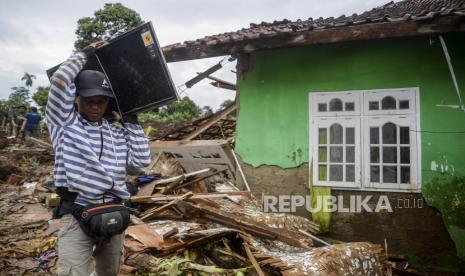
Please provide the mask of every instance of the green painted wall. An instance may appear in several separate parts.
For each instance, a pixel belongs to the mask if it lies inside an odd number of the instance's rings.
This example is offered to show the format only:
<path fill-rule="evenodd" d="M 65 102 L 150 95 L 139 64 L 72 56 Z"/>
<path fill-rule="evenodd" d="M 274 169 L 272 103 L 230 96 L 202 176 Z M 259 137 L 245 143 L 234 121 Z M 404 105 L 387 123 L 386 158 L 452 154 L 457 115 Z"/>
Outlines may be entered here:
<path fill-rule="evenodd" d="M 456 191 L 463 183 L 458 186 L 450 178 L 455 175 L 465 175 L 465 133 L 428 133 L 432 132 L 465 131 L 465 113 L 457 109 L 437 107 L 436 104 L 459 104 L 458 100 L 438 37 L 419 37 L 415 38 L 389 39 L 343 43 L 261 51 L 251 54 L 251 70 L 238 83 L 240 91 L 240 111 L 238 120 L 236 150 L 244 162 L 256 167 L 263 165 L 275 165 L 285 168 L 295 167 L 307 162 L 309 145 L 308 91 L 332 91 L 416 87 L 420 87 L 420 121 L 421 125 L 422 183 L 425 197 L 429 204 L 440 209 L 450 233 L 456 243 L 459 255 L 465 258 L 465 217 L 462 210 L 458 212 L 449 200 L 456 197 L 459 202 L 465 202 L 465 195 Z M 445 36 L 461 91 L 465 90 L 465 34 L 454 34 Z M 436 171 L 431 170 L 433 161 L 436 165 Z M 462 95 L 465 101 L 465 91 Z"/>

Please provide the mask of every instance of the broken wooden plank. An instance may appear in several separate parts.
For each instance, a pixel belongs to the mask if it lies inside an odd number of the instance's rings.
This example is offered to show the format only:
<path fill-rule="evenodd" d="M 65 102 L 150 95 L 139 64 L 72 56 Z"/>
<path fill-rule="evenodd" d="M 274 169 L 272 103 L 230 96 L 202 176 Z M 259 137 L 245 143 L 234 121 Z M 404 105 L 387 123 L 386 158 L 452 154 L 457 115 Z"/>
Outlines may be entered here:
<path fill-rule="evenodd" d="M 149 172 L 151 170 L 152 170 L 159 160 L 160 160 L 161 156 L 165 153 L 161 152 L 151 161 L 151 162 L 148 167 Z"/>
<path fill-rule="evenodd" d="M 165 187 L 163 187 L 159 193 L 160 194 L 166 195 L 169 194 L 175 189 L 180 187 L 180 184 L 184 182 L 185 178 L 181 178 L 177 180 L 170 183 Z"/>
<path fill-rule="evenodd" d="M 226 168 L 212 172 L 204 176 L 200 177 L 197 178 L 188 182 L 184 183 L 177 187 L 176 188 L 176 189 L 181 188 L 187 187 L 188 186 L 206 179 L 213 176 L 224 172 L 228 170 L 227 166 Z"/>
<path fill-rule="evenodd" d="M 172 236 L 176 234 L 178 234 L 179 231 L 178 228 L 175 227 L 171 229 L 163 234 L 163 240 L 165 240 Z"/>
<path fill-rule="evenodd" d="M 301 229 L 299 229 L 299 232 L 304 233 L 302 234 L 306 235 L 311 238 L 315 241 L 325 246 L 329 246 L 330 244 L 327 242 L 317 237 L 316 236 L 309 233 Z"/>
<path fill-rule="evenodd" d="M 230 192 L 222 192 L 202 193 L 198 193 L 194 194 L 190 199 L 209 199 L 226 198 L 229 196 L 243 196 L 250 197 L 251 193 L 247 191 L 232 191 Z M 134 196 L 130 198 L 131 202 L 136 203 L 155 203 L 171 201 L 179 198 L 181 196 L 167 195 L 156 195 L 152 196 Z"/>
<path fill-rule="evenodd" d="M 145 247 L 150 248 L 157 248 L 157 249 L 161 248 L 161 243 L 163 242 L 163 238 L 156 233 L 152 230 L 150 228 L 147 224 L 140 224 L 142 225 L 129 226 L 126 231 L 125 234 L 142 243 Z"/>
<path fill-rule="evenodd" d="M 141 188 L 140 187 L 137 193 L 137 196 L 151 196 L 156 185 L 156 183 L 154 183 L 154 181 L 144 184 Z"/>
<path fill-rule="evenodd" d="M 265 274 L 258 263 L 257 262 L 255 258 L 247 244 L 247 243 L 244 242 L 243 245 L 245 251 L 254 268 L 259 276 L 265 276 Z"/>
<path fill-rule="evenodd" d="M 235 229 L 230 231 L 226 231 L 220 232 L 207 236 L 201 237 L 197 239 L 193 240 L 183 243 L 179 243 L 171 247 L 164 249 L 161 253 L 154 255 L 157 257 L 161 257 L 172 254 L 173 253 L 179 250 L 183 250 L 196 247 L 201 246 L 208 243 L 220 240 L 221 238 L 230 236 L 235 235 L 238 233 Z"/>
<path fill-rule="evenodd" d="M 150 219 L 157 214 L 165 210 L 170 208 L 180 202 L 191 197 L 192 197 L 193 193 L 191 192 L 189 192 L 185 194 L 160 207 L 155 207 L 144 212 L 142 218 L 141 216 L 141 220 L 145 221 Z"/>
<path fill-rule="evenodd" d="M 31 142 L 32 142 L 37 145 L 44 148 L 49 149 L 53 149 L 53 146 L 51 144 L 41 140 L 33 137 L 28 137 L 30 138 L 26 138 Z"/>
<path fill-rule="evenodd" d="M 179 180 L 179 179 L 184 178 L 186 178 L 200 174 L 210 171 L 210 168 L 206 168 L 206 169 L 199 170 L 194 172 L 184 174 L 173 177 L 168 178 L 164 179 L 160 179 L 152 182 L 156 185 L 164 184 Z"/>
<path fill-rule="evenodd" d="M 189 209 L 197 211 L 202 217 L 214 220 L 223 224 L 248 232 L 252 234 L 261 235 L 265 234 L 280 241 L 296 247 L 308 249 L 313 245 L 312 240 L 302 235 L 298 232 L 280 228 L 273 228 L 263 224 L 259 224 L 245 217 L 226 212 L 209 206 L 202 206 L 186 202 L 183 203 L 189 207 Z"/>
<path fill-rule="evenodd" d="M 230 90 L 236 91 L 237 89 L 236 85 L 233 83 L 226 81 L 223 80 L 213 76 L 209 76 L 206 78 L 213 80 L 214 82 L 209 83 L 211 84 L 218 87 Z"/>
<path fill-rule="evenodd" d="M 131 223 L 134 223 L 132 224 L 136 225 L 144 224 L 144 222 L 134 215 L 132 214 L 131 213 L 130 218 Z"/>

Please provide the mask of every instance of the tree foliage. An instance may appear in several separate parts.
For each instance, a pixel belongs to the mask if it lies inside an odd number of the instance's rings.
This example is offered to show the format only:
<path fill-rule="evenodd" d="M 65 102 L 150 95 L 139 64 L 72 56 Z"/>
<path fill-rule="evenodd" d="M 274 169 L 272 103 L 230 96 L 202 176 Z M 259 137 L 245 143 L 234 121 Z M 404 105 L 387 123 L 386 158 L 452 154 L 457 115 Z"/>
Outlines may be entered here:
<path fill-rule="evenodd" d="M 173 102 L 166 106 L 159 109 L 159 112 L 149 112 L 138 115 L 141 122 L 153 121 L 166 122 L 171 122 L 190 121 L 199 118 L 202 114 L 202 109 L 196 104 L 190 98 L 186 96 L 180 100 Z"/>
<path fill-rule="evenodd" d="M 234 100 L 228 99 L 224 101 L 220 106 L 219 111 L 223 110 L 230 106 L 230 105 L 234 103 Z M 227 116 L 237 117 L 237 110 L 236 110 L 232 112 Z"/>
<path fill-rule="evenodd" d="M 23 86 L 19 86 L 21 87 L 12 87 L 13 92 L 9 95 L 8 101 L 8 105 L 16 107 L 22 105 L 28 105 L 29 97 L 30 97 L 29 92 L 29 90 Z"/>
<path fill-rule="evenodd" d="M 210 106 L 206 105 L 208 106 L 204 106 L 202 109 L 202 113 L 204 114 L 201 114 L 205 117 L 211 116 L 213 114 L 213 110 Z"/>
<path fill-rule="evenodd" d="M 20 79 L 23 81 L 25 81 L 25 85 L 28 87 L 32 87 L 33 81 L 33 79 L 36 79 L 36 76 L 32 74 L 30 74 L 26 72 L 25 72 L 22 78 Z"/>
<path fill-rule="evenodd" d="M 193 118 L 195 117 L 199 117 L 202 113 L 202 112 L 201 108 L 194 103 L 190 98 L 186 96 L 180 100 L 173 102 L 166 106 L 166 108 L 161 109 L 160 112 L 163 115 L 172 115 L 176 113 L 183 113 L 187 116 L 189 116 Z"/>
<path fill-rule="evenodd" d="M 142 24 L 143 22 L 139 14 L 135 11 L 124 6 L 120 3 L 106 3 L 104 8 L 96 11 L 93 17 L 84 17 L 78 20 L 78 27 L 76 31 L 77 39 L 74 46 L 77 51 L 85 47 L 91 43 L 100 40 L 108 40 L 117 36 Z"/>
<path fill-rule="evenodd" d="M 36 91 L 32 96 L 32 98 L 40 108 L 40 110 L 43 114 L 45 112 L 45 108 L 47 103 L 48 97 L 48 95 L 50 87 L 45 87 L 39 86 Z"/>
<path fill-rule="evenodd" d="M 35 76 L 26 72 L 25 72 L 21 80 L 25 82 L 26 87 L 24 86 L 16 86 L 11 88 L 12 90 L 7 100 L 0 100 L 0 112 L 2 115 L 10 109 L 10 107 L 17 107 L 22 105 L 29 106 L 30 94 L 29 88 L 32 86 L 33 80 Z"/>
<path fill-rule="evenodd" d="M 0 118 L 4 116 L 7 116 L 9 109 L 8 101 L 0 99 Z"/>

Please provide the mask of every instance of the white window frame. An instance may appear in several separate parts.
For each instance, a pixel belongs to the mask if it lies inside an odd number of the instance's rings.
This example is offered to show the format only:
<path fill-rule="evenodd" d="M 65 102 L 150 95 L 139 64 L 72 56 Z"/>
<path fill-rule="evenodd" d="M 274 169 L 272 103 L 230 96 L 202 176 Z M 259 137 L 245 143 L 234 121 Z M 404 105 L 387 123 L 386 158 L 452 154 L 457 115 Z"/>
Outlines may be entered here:
<path fill-rule="evenodd" d="M 361 142 L 360 127 L 360 121 L 355 117 L 332 118 L 320 117 L 313 118 L 313 125 L 317 126 L 313 130 L 312 136 L 315 137 L 317 146 L 313 148 L 313 156 L 316 157 L 313 168 L 313 172 L 314 180 L 317 180 L 320 186 L 325 186 L 347 188 L 361 188 L 360 168 L 361 160 L 360 146 Z M 346 135 L 345 128 L 350 127 L 355 128 L 354 135 L 355 148 L 354 153 L 354 161 L 355 171 L 354 182 L 334 181 L 330 181 L 329 177 L 330 165 L 333 162 L 330 162 L 330 141 L 329 128 L 335 124 L 340 124 L 343 128 L 343 145 L 342 143 L 343 151 L 342 162 L 340 163 L 343 167 L 343 179 L 346 175 L 346 166 L 348 162 L 346 162 L 346 142 L 345 144 Z M 318 141 L 319 132 L 319 128 L 328 128 L 327 141 L 327 155 L 326 157 L 327 171 L 326 181 L 320 181 L 318 180 L 319 172 L 319 168 L 318 153 L 320 145 Z"/>
<path fill-rule="evenodd" d="M 316 186 L 328 186 L 337 189 L 351 189 L 369 191 L 408 192 L 421 192 L 421 150 L 419 110 L 419 88 L 382 89 L 327 92 L 309 92 L 309 128 L 310 132 L 309 139 L 309 157 L 313 165 L 313 177 L 311 182 Z M 391 122 L 397 125 L 409 125 L 410 134 L 410 184 L 401 184 L 398 171 L 397 183 L 370 183 L 370 155 L 369 124 L 376 124 L 382 126 L 386 122 Z M 355 183 L 347 183 L 324 181 L 318 181 L 318 128 L 320 123 L 324 123 L 325 126 L 334 123 L 339 123 L 344 127 L 343 123 L 349 119 L 358 120 L 358 128 L 356 128 L 356 141 L 355 150 L 356 156 Z M 355 103 L 355 111 L 329 112 L 329 101 L 336 97 L 344 101 L 350 101 Z M 396 109 L 381 110 L 381 100 L 387 96 L 393 96 L 396 101 Z M 328 103 L 328 112 L 318 112 L 318 104 L 323 102 Z M 379 110 L 369 110 L 369 101 L 379 101 Z M 409 100 L 409 108 L 399 109 L 400 100 Z M 396 158 L 400 158 L 399 151 Z"/>

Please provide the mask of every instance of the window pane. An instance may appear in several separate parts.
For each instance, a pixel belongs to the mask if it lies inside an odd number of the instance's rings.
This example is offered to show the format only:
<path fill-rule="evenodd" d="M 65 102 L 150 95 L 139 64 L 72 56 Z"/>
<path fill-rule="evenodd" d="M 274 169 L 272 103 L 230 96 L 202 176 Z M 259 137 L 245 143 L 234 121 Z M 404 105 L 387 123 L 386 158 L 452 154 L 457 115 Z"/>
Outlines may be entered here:
<path fill-rule="evenodd" d="M 354 103 L 355 102 L 346 102 L 345 105 L 345 111 L 353 111 L 355 110 Z"/>
<path fill-rule="evenodd" d="M 406 167 L 402 166 L 401 168 L 401 172 L 400 181 L 402 183 L 410 183 L 410 167 Z"/>
<path fill-rule="evenodd" d="M 318 168 L 318 180 L 325 181 L 327 180 L 327 166 L 325 165 L 319 165 Z"/>
<path fill-rule="evenodd" d="M 399 109 L 409 109 L 409 100 L 400 100 L 399 103 Z"/>
<path fill-rule="evenodd" d="M 325 128 L 319 128 L 319 144 L 326 144 L 327 142 L 327 129 Z"/>
<path fill-rule="evenodd" d="M 410 164 L 410 147 L 400 147 L 400 158 L 401 164 Z"/>
<path fill-rule="evenodd" d="M 330 147 L 330 162 L 343 162 L 343 147 Z"/>
<path fill-rule="evenodd" d="M 397 142 L 396 130 L 396 126 L 392 123 L 386 123 L 382 128 L 382 135 L 383 139 L 382 143 L 385 144 L 396 144 Z"/>
<path fill-rule="evenodd" d="M 389 96 L 382 98 L 381 105 L 383 110 L 389 110 L 396 109 L 396 101 L 393 97 Z"/>
<path fill-rule="evenodd" d="M 355 147 L 349 146 L 350 147 L 346 147 L 346 162 L 353 163 L 355 162 Z"/>
<path fill-rule="evenodd" d="M 355 144 L 355 129 L 353 128 L 346 128 L 346 144 Z"/>
<path fill-rule="evenodd" d="M 326 112 L 327 110 L 327 104 L 325 103 L 322 103 L 318 104 L 318 111 L 321 112 Z"/>
<path fill-rule="evenodd" d="M 319 147 L 319 152 L 318 156 L 319 154 L 318 161 L 321 162 L 327 162 L 327 147 Z"/>
<path fill-rule="evenodd" d="M 369 110 L 379 110 L 379 102 L 375 101 L 370 101 L 369 104 Z"/>
<path fill-rule="evenodd" d="M 397 163 L 397 148 L 395 147 L 383 147 L 383 163 Z"/>
<path fill-rule="evenodd" d="M 370 144 L 379 144 L 379 128 L 375 127 L 371 127 L 373 128 L 370 128 Z"/>
<path fill-rule="evenodd" d="M 379 181 L 380 177 L 380 171 L 379 166 L 371 166 L 370 169 L 370 182 L 381 182 Z"/>
<path fill-rule="evenodd" d="M 373 163 L 379 163 L 380 158 L 379 157 L 379 147 L 371 147 L 370 150 L 370 162 Z"/>
<path fill-rule="evenodd" d="M 403 144 L 409 144 L 409 127 L 400 127 L 400 143 Z"/>
<path fill-rule="evenodd" d="M 343 129 L 341 125 L 337 124 L 333 124 L 330 128 L 330 144 L 342 144 L 343 142 Z"/>
<path fill-rule="evenodd" d="M 354 165 L 346 165 L 346 181 L 349 182 L 354 182 L 355 176 L 355 170 Z"/>
<path fill-rule="evenodd" d="M 330 165 L 330 173 L 329 180 L 332 181 L 343 181 L 343 166 L 341 165 Z"/>
<path fill-rule="evenodd" d="M 332 99 L 329 103 L 329 110 L 332 111 L 342 111 L 342 101 L 340 99 L 336 98 L 334 99 Z"/>
<path fill-rule="evenodd" d="M 383 183 L 397 183 L 397 167 L 395 166 L 383 166 Z"/>

